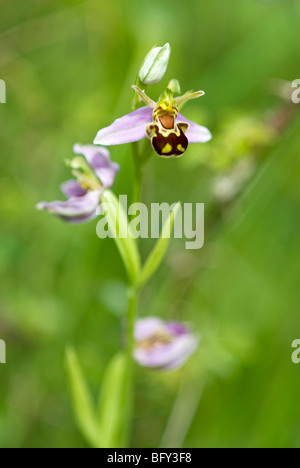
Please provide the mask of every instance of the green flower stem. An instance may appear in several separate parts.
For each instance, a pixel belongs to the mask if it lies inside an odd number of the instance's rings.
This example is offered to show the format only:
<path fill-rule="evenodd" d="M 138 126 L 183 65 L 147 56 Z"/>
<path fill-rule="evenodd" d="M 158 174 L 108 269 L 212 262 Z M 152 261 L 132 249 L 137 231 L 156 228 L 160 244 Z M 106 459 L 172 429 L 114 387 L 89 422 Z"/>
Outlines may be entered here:
<path fill-rule="evenodd" d="M 132 197 L 133 203 L 139 203 L 141 200 L 141 194 L 143 175 L 144 166 L 148 163 L 152 155 L 152 147 L 148 139 L 145 139 L 144 145 L 140 154 L 139 147 L 138 142 L 132 143 L 132 147 L 134 167 L 134 176 L 133 195 Z"/>
<path fill-rule="evenodd" d="M 128 306 L 126 330 L 126 355 L 128 370 L 128 374 L 129 398 L 125 409 L 128 419 L 128 424 L 127 443 L 129 439 L 131 431 L 133 392 L 133 368 L 134 338 L 135 322 L 137 313 L 140 288 L 131 282 L 128 288 Z M 134 203 L 140 203 L 141 199 L 141 194 L 143 174 L 143 168 L 150 158 L 152 149 L 148 140 L 140 153 L 139 143 L 137 142 L 132 143 L 132 149 L 134 168 L 134 177 L 132 201 Z M 139 106 L 139 99 L 137 94 L 135 93 L 133 101 L 133 110 L 136 110 Z M 139 77 L 136 84 L 140 85 Z"/>
<path fill-rule="evenodd" d="M 139 203 L 141 200 L 141 192 L 143 172 L 143 167 L 145 163 L 144 158 L 148 160 L 147 156 L 144 150 L 141 155 L 139 151 L 139 146 L 137 142 L 132 143 L 132 148 L 134 167 L 134 173 L 135 173 L 133 189 L 133 203 Z M 140 102 L 138 94 L 135 91 L 134 93 L 132 105 L 133 112 L 139 108 Z M 147 85 L 143 84 L 138 75 L 136 79 L 135 85 L 139 87 L 143 87 L 144 91 L 147 89 Z"/>
<path fill-rule="evenodd" d="M 139 150 L 138 143 L 132 143 L 133 158 L 134 166 L 134 180 L 133 189 L 132 202 L 135 203 L 139 203 L 141 200 L 141 194 L 142 182 L 143 172 L 140 155 L 139 154 Z"/>
<path fill-rule="evenodd" d="M 138 296 L 137 290 L 129 285 L 128 290 L 128 304 L 126 338 L 126 349 L 127 371 L 128 380 L 125 384 L 127 388 L 124 388 L 124 392 L 127 392 L 128 397 L 127 399 L 127 403 L 125 406 L 125 419 L 127 420 L 126 441 L 126 446 L 129 447 L 132 430 L 133 399 L 133 395 L 134 367 L 133 355 L 134 351 L 134 338 L 135 320 L 137 312 Z"/>
<path fill-rule="evenodd" d="M 127 351 L 128 361 L 132 362 L 132 358 L 134 349 L 134 327 L 137 310 L 138 300 L 138 293 L 136 289 L 132 287 L 128 287 L 128 303 L 127 326 Z"/>
<path fill-rule="evenodd" d="M 134 335 L 135 329 L 135 322 L 137 314 L 139 297 L 139 288 L 134 285 L 129 285 L 127 290 L 128 300 L 127 322 L 126 327 L 126 354 L 128 378 L 127 383 L 125 383 L 126 387 L 123 391 L 128 393 L 127 403 L 125 406 L 125 416 L 128 422 L 127 427 L 126 442 L 128 447 L 131 445 L 129 444 L 132 431 L 133 398 L 134 387 L 133 383 L 134 379 L 134 358 L 133 358 L 135 343 Z"/>
<path fill-rule="evenodd" d="M 127 444 L 129 441 L 132 428 L 133 398 L 133 382 L 134 378 L 133 369 L 134 338 L 135 322 L 137 313 L 139 290 L 135 285 L 131 283 L 128 288 L 128 307 L 127 318 L 126 341 L 127 350 L 126 350 L 128 371 L 128 384 L 129 388 L 128 393 L 129 394 L 126 412 L 128 417 L 127 438 Z M 133 143 L 132 146 L 134 166 L 134 178 L 132 202 L 138 204 L 141 200 L 141 193 L 143 172 L 138 143 Z"/>

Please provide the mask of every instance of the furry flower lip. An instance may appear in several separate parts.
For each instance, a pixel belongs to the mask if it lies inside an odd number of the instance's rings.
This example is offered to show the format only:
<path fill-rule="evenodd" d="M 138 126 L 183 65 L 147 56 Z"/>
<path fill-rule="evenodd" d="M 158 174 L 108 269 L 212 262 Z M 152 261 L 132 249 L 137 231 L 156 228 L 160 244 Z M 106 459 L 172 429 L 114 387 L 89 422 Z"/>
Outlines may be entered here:
<path fill-rule="evenodd" d="M 154 150 L 160 157 L 175 157 L 182 156 L 188 148 L 189 143 L 204 143 L 209 141 L 212 137 L 210 132 L 207 128 L 189 120 L 179 113 L 180 107 L 189 100 L 198 98 L 204 95 L 204 91 L 193 92 L 191 91 L 181 96 L 175 98 L 171 83 L 177 80 L 172 80 L 169 84 L 157 103 L 151 99 L 137 86 L 132 87 L 146 105 L 116 120 L 109 126 L 100 130 L 94 140 L 94 144 L 107 146 L 135 142 L 146 137 L 150 139 Z"/>
<path fill-rule="evenodd" d="M 198 340 L 194 334 L 190 332 L 189 328 L 184 324 L 180 322 L 167 322 L 155 317 L 148 317 L 137 321 L 135 327 L 135 343 L 134 358 L 141 366 L 165 370 L 170 370 L 180 367 L 196 349 L 198 345 Z"/>
<path fill-rule="evenodd" d="M 116 175 L 119 170 L 119 166 L 111 161 L 109 152 L 106 148 L 102 148 L 91 145 L 84 145 L 76 144 L 74 147 L 74 153 L 83 156 L 78 156 L 68 163 L 71 168 L 75 179 L 70 180 L 61 185 L 61 191 L 69 198 L 65 201 L 41 202 L 36 207 L 41 210 L 46 210 L 50 213 L 70 223 L 83 223 L 94 219 L 97 215 L 100 202 L 100 196 L 103 190 L 112 186 Z"/>

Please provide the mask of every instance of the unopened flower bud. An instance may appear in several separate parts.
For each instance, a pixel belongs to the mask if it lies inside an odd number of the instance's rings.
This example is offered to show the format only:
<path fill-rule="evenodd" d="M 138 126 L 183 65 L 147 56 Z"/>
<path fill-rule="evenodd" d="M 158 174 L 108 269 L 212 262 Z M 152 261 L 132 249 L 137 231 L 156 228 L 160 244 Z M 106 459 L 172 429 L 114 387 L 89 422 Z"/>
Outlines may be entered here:
<path fill-rule="evenodd" d="M 181 92 L 181 88 L 178 80 L 176 79 L 171 79 L 168 84 L 167 89 L 173 93 L 171 94 L 180 94 Z"/>
<path fill-rule="evenodd" d="M 142 66 L 139 73 L 139 78 L 143 84 L 154 84 L 159 82 L 163 77 L 167 69 L 168 64 L 171 52 L 171 48 L 169 43 L 167 43 L 162 47 L 155 47 L 150 51 L 146 57 Z"/>

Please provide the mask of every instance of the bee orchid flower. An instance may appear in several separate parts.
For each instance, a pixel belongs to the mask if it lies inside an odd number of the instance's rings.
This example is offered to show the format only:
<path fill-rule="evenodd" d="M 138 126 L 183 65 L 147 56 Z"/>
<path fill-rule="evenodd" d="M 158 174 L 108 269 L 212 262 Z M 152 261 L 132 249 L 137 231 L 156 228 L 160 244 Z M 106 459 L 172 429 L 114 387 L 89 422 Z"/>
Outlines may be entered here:
<path fill-rule="evenodd" d="M 180 367 L 196 349 L 198 345 L 198 340 L 185 324 L 178 322 L 168 322 L 156 317 L 148 317 L 137 321 L 135 327 L 135 343 L 134 358 L 141 366 L 164 370 L 170 370 Z"/>
<path fill-rule="evenodd" d="M 68 181 L 61 185 L 61 191 L 69 198 L 65 201 L 42 202 L 37 205 L 37 209 L 45 210 L 66 221 L 72 223 L 83 223 L 94 219 L 97 215 L 100 202 L 100 196 L 103 190 L 112 186 L 114 182 L 115 176 L 119 170 L 119 166 L 110 160 L 109 151 L 105 148 L 92 145 L 85 145 L 75 144 L 73 153 L 84 156 L 77 156 L 67 164 L 71 167 L 75 179 Z"/>
<path fill-rule="evenodd" d="M 204 143 L 209 141 L 212 137 L 208 129 L 189 120 L 179 113 L 179 108 L 186 102 L 204 95 L 204 91 L 193 92 L 189 92 L 182 96 L 174 98 L 171 87 L 167 87 L 165 91 L 157 103 L 151 99 L 137 86 L 133 86 L 135 91 L 146 105 L 116 120 L 109 126 L 100 130 L 94 140 L 94 144 L 107 146 L 135 142 L 146 137 L 150 139 L 154 150 L 160 157 L 177 157 L 183 155 L 187 149 L 189 143 Z"/>

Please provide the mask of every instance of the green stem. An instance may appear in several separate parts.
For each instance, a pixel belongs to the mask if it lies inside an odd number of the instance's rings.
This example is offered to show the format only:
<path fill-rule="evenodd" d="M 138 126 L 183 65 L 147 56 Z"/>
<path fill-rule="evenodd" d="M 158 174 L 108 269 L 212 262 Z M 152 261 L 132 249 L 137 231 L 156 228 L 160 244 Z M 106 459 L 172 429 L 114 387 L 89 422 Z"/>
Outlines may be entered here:
<path fill-rule="evenodd" d="M 140 154 L 138 142 L 132 143 L 132 149 L 134 166 L 134 170 L 135 178 L 134 176 L 133 194 L 133 198 L 132 203 L 140 203 L 141 199 L 142 175 L 143 177 L 143 161 L 144 153 Z M 139 95 L 135 92 L 133 97 L 132 110 L 134 111 L 139 108 Z M 137 76 L 135 84 L 139 87 L 143 86 L 144 90 L 148 87 L 145 85 L 140 81 L 139 76 Z"/>
<path fill-rule="evenodd" d="M 137 309 L 138 296 L 136 288 L 130 287 L 128 289 L 128 302 L 127 325 L 127 353 L 128 363 L 132 369 L 133 356 L 134 346 L 134 328 Z"/>
<path fill-rule="evenodd" d="M 133 188 L 133 196 L 132 194 L 133 199 L 133 203 L 140 203 L 141 197 L 142 178 L 142 171 L 138 169 L 136 171 L 136 175 L 135 182 Z"/>
<path fill-rule="evenodd" d="M 128 288 L 128 301 L 127 324 L 127 350 L 126 348 L 127 356 L 129 391 L 129 398 L 127 410 L 128 420 L 129 421 L 128 434 L 129 435 L 131 431 L 133 390 L 133 366 L 134 340 L 135 321 L 137 313 L 139 292 L 138 286 L 137 288 L 135 284 L 131 284 Z M 143 172 L 143 167 L 149 159 L 151 152 L 151 147 L 149 144 L 144 147 L 140 154 L 139 143 L 135 142 L 132 145 L 132 149 L 134 168 L 134 177 L 133 190 L 132 203 L 140 203 L 141 199 L 141 195 Z M 133 110 L 137 109 L 139 105 L 139 98 L 135 92 L 133 103 Z M 140 84 L 138 80 L 137 78 L 137 83 Z"/>
<path fill-rule="evenodd" d="M 134 173 L 134 180 L 133 189 L 132 202 L 135 203 L 139 203 L 141 200 L 141 196 L 142 180 L 143 172 L 140 158 L 138 144 L 133 142 L 132 147 L 133 151 Z"/>
<path fill-rule="evenodd" d="M 128 416 L 128 429 L 127 440 L 129 440 L 132 427 L 133 399 L 133 381 L 134 377 L 133 370 L 134 337 L 135 323 L 138 305 L 138 297 L 139 293 L 134 284 L 130 284 L 128 288 L 128 305 L 127 320 L 126 339 L 127 347 L 126 351 L 127 355 L 128 377 L 129 393 L 128 406 L 125 410 Z M 137 143 L 132 143 L 133 153 L 133 157 L 135 169 L 134 172 L 133 199 L 133 203 L 139 203 L 141 199 L 142 173 L 142 167 L 139 154 L 139 148 Z"/>
<path fill-rule="evenodd" d="M 137 291 L 133 287 L 129 286 L 128 291 L 128 301 L 127 324 L 126 336 L 127 340 L 127 347 L 126 351 L 127 357 L 127 364 L 128 378 L 126 388 L 124 388 L 124 392 L 127 392 L 128 397 L 127 404 L 125 408 L 126 413 L 125 418 L 128 421 L 127 426 L 127 431 L 126 444 L 128 448 L 130 445 L 130 441 L 132 430 L 133 397 L 133 381 L 134 377 L 133 368 L 134 337 L 135 319 L 137 311 L 137 300 L 138 302 Z"/>

